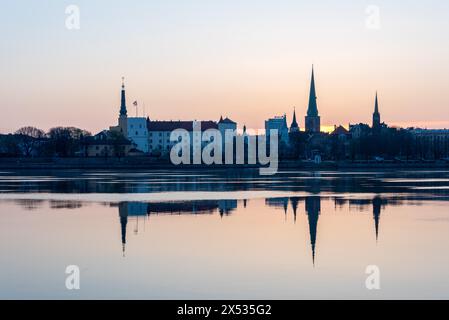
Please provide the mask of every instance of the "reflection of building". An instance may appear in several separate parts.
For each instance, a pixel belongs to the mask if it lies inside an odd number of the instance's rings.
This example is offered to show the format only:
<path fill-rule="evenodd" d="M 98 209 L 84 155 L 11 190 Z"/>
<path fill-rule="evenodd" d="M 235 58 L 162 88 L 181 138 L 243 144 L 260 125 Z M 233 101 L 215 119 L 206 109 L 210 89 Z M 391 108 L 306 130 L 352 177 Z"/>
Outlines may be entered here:
<path fill-rule="evenodd" d="M 294 220 L 295 224 L 296 223 L 297 211 L 299 200 L 299 198 L 297 197 L 291 197 L 290 200 L 291 205 L 293 210 Z"/>
<path fill-rule="evenodd" d="M 125 253 L 126 241 L 128 218 L 132 217 L 136 219 L 140 217 L 145 216 L 164 214 L 170 215 L 193 214 L 211 214 L 218 211 L 221 216 L 231 214 L 237 207 L 237 200 L 231 200 L 209 200 L 187 201 L 165 202 L 153 202 L 149 203 L 141 202 L 122 202 L 118 204 L 121 229 L 121 237 L 123 256 Z M 137 235 L 137 228 L 135 232 Z"/>
<path fill-rule="evenodd" d="M 321 206 L 321 198 L 318 196 L 309 196 L 311 197 L 306 197 L 305 202 L 305 207 L 306 213 L 308 217 L 309 228 L 310 238 L 312 250 L 312 256 L 313 264 L 315 264 L 315 252 L 317 235 L 317 231 L 318 219 L 320 214 Z"/>
<path fill-rule="evenodd" d="M 282 197 L 278 198 L 267 198 L 265 201 L 265 203 L 269 206 L 271 206 L 277 208 L 281 208 L 283 209 L 285 214 L 287 214 L 288 204 L 289 198 L 287 197 Z"/>
<path fill-rule="evenodd" d="M 401 204 L 401 201 L 398 201 L 390 199 L 384 199 L 379 196 L 376 196 L 372 199 L 350 199 L 336 198 L 334 199 L 335 203 L 335 207 L 339 207 L 342 208 L 344 204 L 349 204 L 349 210 L 355 209 L 361 212 L 367 212 L 370 206 L 372 206 L 373 217 L 375 230 L 375 236 L 377 242 L 379 235 L 379 230 L 380 218 L 383 205 L 384 207 L 387 203 L 394 205 Z"/>
<path fill-rule="evenodd" d="M 229 199 L 231 200 L 219 200 L 218 203 L 219 210 L 220 216 L 227 215 L 228 215 L 234 210 L 237 208 L 237 200 L 233 199 Z"/>

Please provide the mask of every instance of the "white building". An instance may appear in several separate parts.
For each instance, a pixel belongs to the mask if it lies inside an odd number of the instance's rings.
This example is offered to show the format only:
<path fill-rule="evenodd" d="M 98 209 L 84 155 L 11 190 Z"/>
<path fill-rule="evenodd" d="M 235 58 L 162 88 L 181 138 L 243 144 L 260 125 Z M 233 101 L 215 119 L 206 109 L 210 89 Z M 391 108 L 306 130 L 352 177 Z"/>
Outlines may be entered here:
<path fill-rule="evenodd" d="M 182 138 L 183 143 L 193 145 L 193 143 L 203 146 L 205 144 L 202 140 L 201 136 L 196 137 L 194 142 L 193 131 L 199 124 L 201 127 L 201 132 L 210 129 L 218 129 L 217 123 L 213 121 L 153 121 L 147 120 L 148 142 L 149 153 L 155 155 L 168 155 L 173 146 L 179 142 L 175 141 L 170 141 L 170 136 L 172 132 L 178 129 L 182 129 L 187 131 L 186 136 Z"/>
<path fill-rule="evenodd" d="M 135 144 L 137 149 L 145 153 L 149 153 L 148 137 L 147 122 L 146 118 L 140 117 L 132 117 L 127 119 L 127 138 Z"/>

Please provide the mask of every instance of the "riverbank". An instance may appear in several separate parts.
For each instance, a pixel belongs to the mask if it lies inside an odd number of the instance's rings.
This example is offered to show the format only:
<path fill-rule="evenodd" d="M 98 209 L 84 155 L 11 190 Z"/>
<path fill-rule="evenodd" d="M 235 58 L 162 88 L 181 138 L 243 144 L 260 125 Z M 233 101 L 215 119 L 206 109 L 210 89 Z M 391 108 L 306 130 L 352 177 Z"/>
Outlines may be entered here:
<path fill-rule="evenodd" d="M 259 168 L 259 165 L 179 165 L 177 166 L 172 164 L 167 160 L 156 159 L 147 157 L 127 157 L 125 158 L 0 158 L 0 169 L 34 169 L 95 169 L 99 170 L 112 169 L 116 170 L 121 169 L 125 170 L 136 169 L 197 169 L 201 168 L 214 169 L 240 169 Z M 297 169 L 353 169 L 380 168 L 403 169 L 449 169 L 449 162 L 445 161 L 424 162 L 413 161 L 415 162 L 380 162 L 360 161 L 356 162 L 344 161 L 339 162 L 329 161 L 324 161 L 318 164 L 308 161 L 283 161 L 279 162 L 279 168 L 284 169 L 288 168 Z"/>

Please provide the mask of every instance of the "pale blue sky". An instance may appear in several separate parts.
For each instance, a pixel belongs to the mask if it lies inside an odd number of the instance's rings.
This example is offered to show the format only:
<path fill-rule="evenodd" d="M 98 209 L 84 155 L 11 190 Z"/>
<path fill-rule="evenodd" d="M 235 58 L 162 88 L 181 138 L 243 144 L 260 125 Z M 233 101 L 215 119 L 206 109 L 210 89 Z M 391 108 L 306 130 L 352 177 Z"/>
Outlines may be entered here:
<path fill-rule="evenodd" d="M 263 128 L 263 119 L 287 112 L 290 122 L 292 107 L 296 106 L 301 127 L 306 108 L 311 64 L 315 64 L 318 104 L 323 123 L 328 125 L 370 121 L 375 91 L 379 89 L 381 114 L 386 123 L 405 124 L 427 123 L 429 127 L 449 127 L 449 1 L 441 0 L 419 1 L 298 1 L 208 1 L 204 0 L 180 1 L 113 1 L 2 0 L 0 19 L 1 40 L 0 45 L 0 83 L 1 109 L 5 115 L 0 120 L 0 132 L 12 131 L 23 125 L 33 125 L 46 129 L 58 125 L 73 125 L 95 131 L 115 124 L 118 113 L 120 81 L 122 74 L 126 77 L 129 107 L 134 99 L 144 103 L 151 119 L 218 119 L 222 113 L 251 128 Z M 65 29 L 65 7 L 70 4 L 78 5 L 81 11 L 81 29 L 77 31 Z M 381 28 L 377 30 L 366 28 L 367 5 L 376 5 L 380 8 Z M 130 107 L 129 114 L 135 114 L 134 108 Z"/>

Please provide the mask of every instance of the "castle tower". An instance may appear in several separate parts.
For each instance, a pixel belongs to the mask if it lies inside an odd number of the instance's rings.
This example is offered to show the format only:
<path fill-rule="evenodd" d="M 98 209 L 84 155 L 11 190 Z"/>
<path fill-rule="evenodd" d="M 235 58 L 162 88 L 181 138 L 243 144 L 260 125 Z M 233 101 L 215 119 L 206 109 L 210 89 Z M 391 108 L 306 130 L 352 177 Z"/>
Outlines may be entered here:
<path fill-rule="evenodd" d="M 305 118 L 305 128 L 306 132 L 313 133 L 319 133 L 320 131 L 320 117 L 318 111 L 316 99 L 315 83 L 314 78 L 314 70 L 312 65 L 312 71 L 310 91 L 308 108 L 306 117 Z"/>
<path fill-rule="evenodd" d="M 127 131 L 127 112 L 126 101 L 125 90 L 124 77 L 122 77 L 122 82 L 121 97 L 121 101 L 119 117 L 119 122 L 118 120 L 120 132 L 126 137 L 128 136 Z"/>
<path fill-rule="evenodd" d="M 372 128 L 374 134 L 376 134 L 380 133 L 381 124 L 381 120 L 379 111 L 378 102 L 378 96 L 376 91 L 375 102 L 375 107 L 373 115 Z"/>

